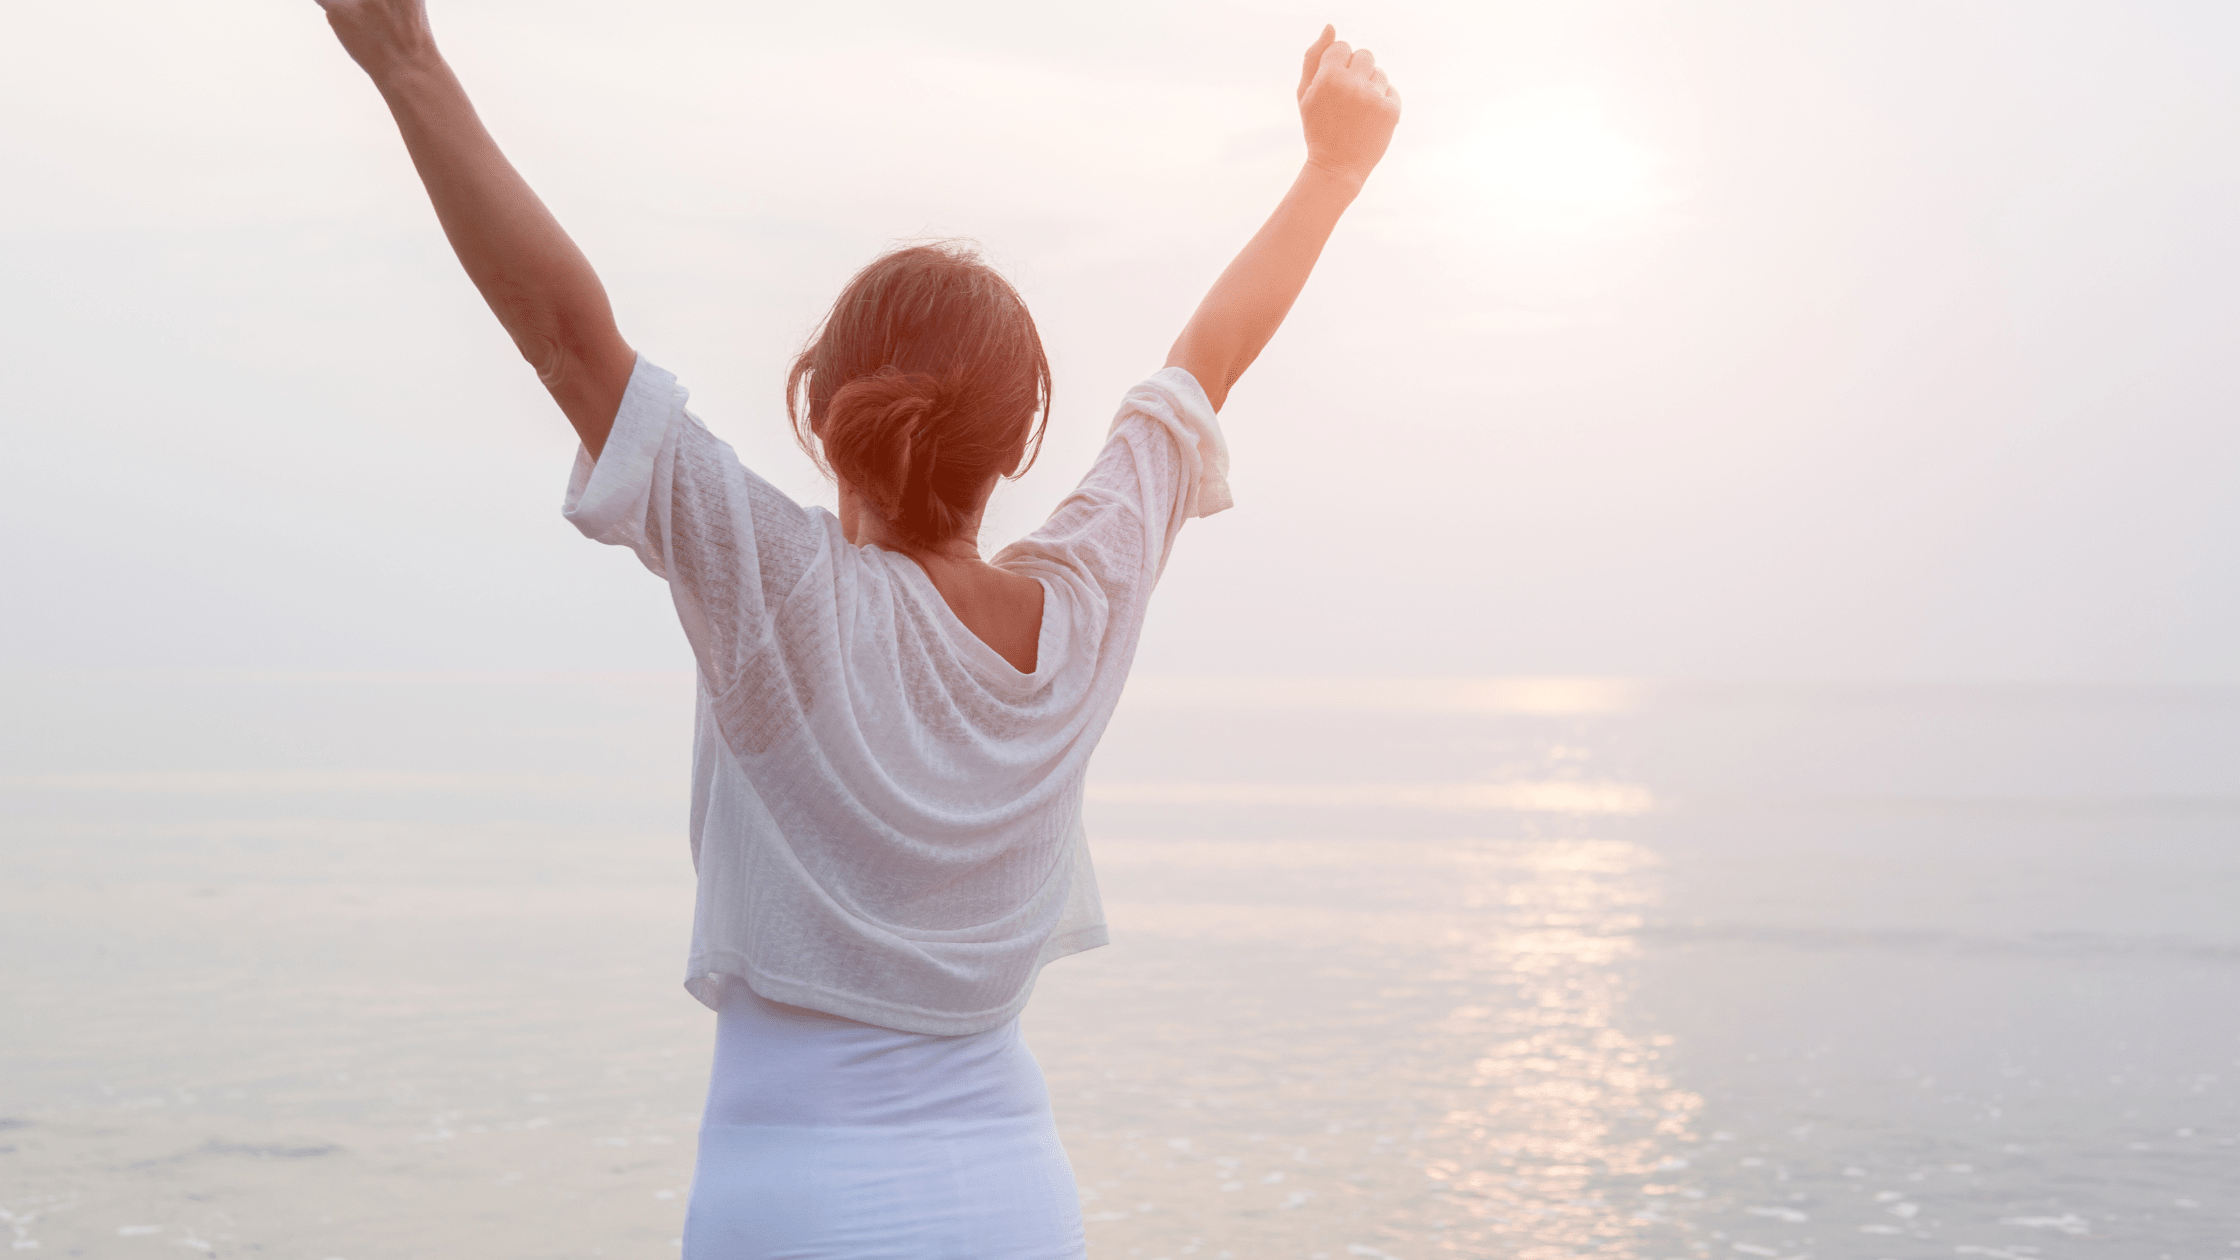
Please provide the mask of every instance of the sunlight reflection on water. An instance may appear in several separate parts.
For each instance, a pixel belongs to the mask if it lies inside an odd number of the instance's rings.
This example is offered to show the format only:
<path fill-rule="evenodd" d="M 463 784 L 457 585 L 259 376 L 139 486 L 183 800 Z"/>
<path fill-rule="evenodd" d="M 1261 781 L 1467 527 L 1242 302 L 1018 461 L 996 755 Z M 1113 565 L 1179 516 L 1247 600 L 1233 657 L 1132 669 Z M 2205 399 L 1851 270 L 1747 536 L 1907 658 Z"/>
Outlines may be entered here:
<path fill-rule="evenodd" d="M 1683 1182 L 1703 1097 L 1675 1081 L 1661 1059 L 1671 1040 L 1631 1009 L 1644 913 L 1659 902 L 1661 861 L 1649 848 L 1619 839 L 1539 838 L 1390 844 L 1301 840 L 1201 842 L 1109 840 L 1102 849 L 1120 950 L 1047 977 L 1032 1025 L 1089 1202 L 1093 1244 L 1102 1252 L 1310 1256 L 1339 1242 L 1361 1255 L 1511 1255 L 1533 1259 L 1677 1255 L 1703 1191 Z"/>
<path fill-rule="evenodd" d="M 1483 1040 L 1484 1053 L 1471 1064 L 1473 1103 L 1448 1113 L 1440 1134 L 1456 1153 L 1426 1162 L 1424 1173 L 1444 1186 L 1444 1197 L 1471 1217 L 1455 1241 L 1478 1247 L 1498 1236 L 1531 1243 L 1514 1254 L 1530 1258 L 1574 1255 L 1582 1247 L 1621 1240 L 1662 1223 L 1653 1203 L 1677 1187 L 1650 1183 L 1658 1173 L 1683 1164 L 1674 1149 L 1703 1105 L 1700 1095 L 1676 1087 L 1656 1062 L 1671 1038 L 1631 1028 L 1624 1012 L 1643 909 L 1655 901 L 1656 856 L 1640 846 L 1617 841 L 1558 840 L 1532 845 L 1515 854 L 1485 853 L 1462 865 L 1477 878 L 1463 895 L 1467 907 L 1496 911 L 1497 928 L 1457 934 L 1463 969 L 1453 974 L 1511 996 L 1505 1004 L 1458 1008 L 1449 1019 Z M 1649 1198 L 1649 1205 L 1633 1211 L 1610 1201 L 1621 1190 Z"/>

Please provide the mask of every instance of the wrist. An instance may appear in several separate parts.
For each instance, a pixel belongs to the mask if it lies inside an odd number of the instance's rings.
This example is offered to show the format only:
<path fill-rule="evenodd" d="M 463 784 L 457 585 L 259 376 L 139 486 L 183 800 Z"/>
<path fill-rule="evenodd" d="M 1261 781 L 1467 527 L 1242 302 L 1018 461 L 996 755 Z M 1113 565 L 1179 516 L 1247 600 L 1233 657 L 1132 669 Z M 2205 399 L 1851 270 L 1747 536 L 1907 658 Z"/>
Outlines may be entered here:
<path fill-rule="evenodd" d="M 1302 182 L 1312 182 L 1342 193 L 1349 200 L 1361 190 L 1369 173 L 1367 169 L 1355 170 L 1336 164 L 1324 162 L 1310 155 L 1303 167 L 1300 177 Z"/>
<path fill-rule="evenodd" d="M 343 20 L 330 10 L 329 20 L 335 34 L 347 53 L 377 84 L 385 86 L 390 79 L 408 79 L 443 64 L 431 32 L 423 23 L 369 22 L 362 15 L 353 15 L 354 20 Z"/>
<path fill-rule="evenodd" d="M 415 95 L 428 88 L 455 81 L 446 62 L 431 43 L 418 48 L 401 50 L 367 64 L 365 68 L 379 91 L 386 97 L 393 99 Z"/>

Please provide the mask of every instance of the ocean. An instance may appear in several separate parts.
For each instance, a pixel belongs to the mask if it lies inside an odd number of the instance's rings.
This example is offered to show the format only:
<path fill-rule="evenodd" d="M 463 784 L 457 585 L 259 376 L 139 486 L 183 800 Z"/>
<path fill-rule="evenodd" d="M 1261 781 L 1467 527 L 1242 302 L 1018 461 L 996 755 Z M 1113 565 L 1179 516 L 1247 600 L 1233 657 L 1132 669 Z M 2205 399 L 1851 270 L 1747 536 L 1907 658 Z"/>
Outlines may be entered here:
<path fill-rule="evenodd" d="M 1088 818 L 1114 944 L 1049 967 L 1024 1018 L 1081 1185 L 1092 1254 L 1106 1260 L 1815 1257 L 1821 1260 L 2240 1258 L 2240 688 L 1656 683 L 1605 679 L 1143 678 L 1135 681 L 1093 769 Z M 684 825 L 691 679 L 668 674 L 79 673 L 7 674 L 0 785 L 0 1217 L 16 1249 L 63 1256 L 658 1257 L 676 1254 L 714 1021 L 680 986 L 692 897 Z"/>

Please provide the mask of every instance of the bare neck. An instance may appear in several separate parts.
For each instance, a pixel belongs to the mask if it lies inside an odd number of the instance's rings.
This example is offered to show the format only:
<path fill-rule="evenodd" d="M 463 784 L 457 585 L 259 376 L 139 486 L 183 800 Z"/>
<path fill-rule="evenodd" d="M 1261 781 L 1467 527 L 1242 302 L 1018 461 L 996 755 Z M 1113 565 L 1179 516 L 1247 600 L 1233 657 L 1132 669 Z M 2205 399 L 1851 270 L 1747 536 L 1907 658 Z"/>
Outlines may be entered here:
<path fill-rule="evenodd" d="M 972 511 L 963 528 L 956 536 L 930 547 L 909 544 L 902 541 L 883 516 L 845 482 L 838 485 L 838 517 L 847 541 L 860 546 L 875 546 L 907 556 L 924 566 L 929 562 L 950 564 L 982 564 L 977 541 L 986 500 Z"/>

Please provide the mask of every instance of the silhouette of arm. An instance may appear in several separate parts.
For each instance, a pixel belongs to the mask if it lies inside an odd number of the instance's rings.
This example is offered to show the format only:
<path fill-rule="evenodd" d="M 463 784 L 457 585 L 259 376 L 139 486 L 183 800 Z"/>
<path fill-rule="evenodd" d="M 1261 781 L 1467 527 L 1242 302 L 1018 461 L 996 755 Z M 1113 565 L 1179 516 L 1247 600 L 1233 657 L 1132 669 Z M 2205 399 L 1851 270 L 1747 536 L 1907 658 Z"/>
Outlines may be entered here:
<path fill-rule="evenodd" d="M 1385 151 L 1400 114 L 1400 99 L 1368 50 L 1351 50 L 1328 26 L 1305 55 L 1298 97 L 1308 149 L 1307 162 L 1276 210 L 1215 283 L 1171 349 L 1166 365 L 1185 368 L 1195 377 L 1216 409 L 1277 330 L 1306 282 L 1332 229 Z"/>
<path fill-rule="evenodd" d="M 588 261 L 489 136 L 461 85 L 434 45 L 422 0 L 318 0 L 347 52 L 369 75 L 388 104 L 446 235 L 465 270 L 595 458 L 600 453 L 635 363 L 635 355 L 616 328 L 606 293 Z"/>

